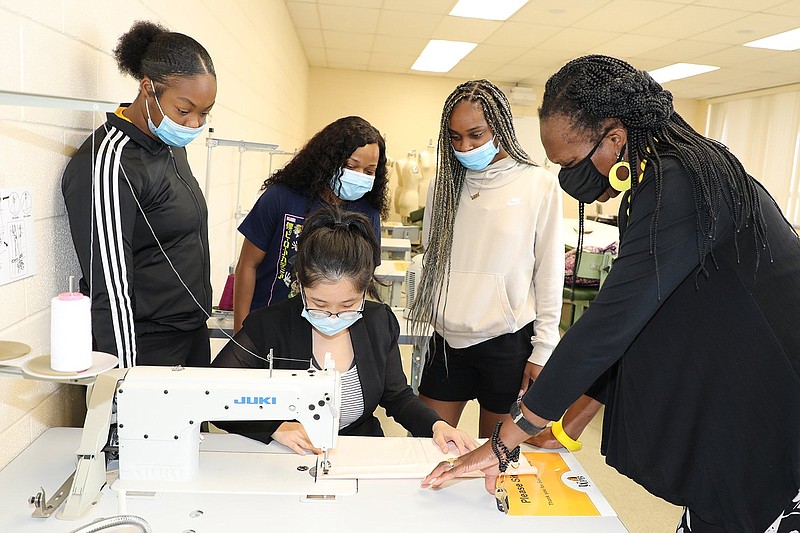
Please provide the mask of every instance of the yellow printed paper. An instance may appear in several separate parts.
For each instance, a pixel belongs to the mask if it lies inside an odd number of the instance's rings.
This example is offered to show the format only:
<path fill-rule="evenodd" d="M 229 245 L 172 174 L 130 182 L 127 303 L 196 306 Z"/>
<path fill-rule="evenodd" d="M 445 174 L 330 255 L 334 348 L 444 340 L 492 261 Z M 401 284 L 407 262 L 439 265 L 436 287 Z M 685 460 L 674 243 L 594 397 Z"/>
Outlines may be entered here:
<path fill-rule="evenodd" d="M 597 490 L 589 479 L 585 475 L 572 471 L 559 453 L 524 452 L 525 456 L 531 464 L 537 468 L 538 473 L 534 475 L 506 475 L 504 485 L 509 497 L 509 515 L 524 516 L 601 516 L 590 495 Z"/>

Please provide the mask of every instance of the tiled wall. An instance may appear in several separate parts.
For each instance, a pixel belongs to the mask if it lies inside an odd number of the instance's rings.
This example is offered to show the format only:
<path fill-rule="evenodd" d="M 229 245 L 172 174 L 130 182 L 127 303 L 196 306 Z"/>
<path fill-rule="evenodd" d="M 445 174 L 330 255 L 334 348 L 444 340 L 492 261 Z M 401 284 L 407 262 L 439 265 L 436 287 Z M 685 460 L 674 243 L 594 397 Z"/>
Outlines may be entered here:
<path fill-rule="evenodd" d="M 208 49 L 214 61 L 218 78 L 218 94 L 211 121 L 216 137 L 276 144 L 290 152 L 305 141 L 308 65 L 282 0 L 239 0 L 232 2 L 189 0 L 80 0 L 0 0 L 0 91 L 24 92 L 110 101 L 131 101 L 136 95 L 137 81 L 119 74 L 111 53 L 117 39 L 136 20 L 151 20 L 194 37 Z M 66 289 L 68 276 L 79 274 L 60 191 L 60 178 L 69 157 L 88 134 L 105 120 L 99 113 L 0 105 L 0 188 L 29 188 L 33 191 L 38 272 L 33 277 L 0 287 L 0 339 L 22 341 L 32 346 L 32 356 L 49 353 L 49 302 L 54 295 Z M 0 378 L 0 468 L 6 464 L 49 426 L 82 424 L 85 388 L 12 378 Z M 240 152 L 232 148 L 213 149 L 211 183 L 208 195 L 212 260 L 212 281 L 217 301 L 238 244 L 232 242 Z M 269 156 L 245 152 L 242 167 L 241 205 L 248 210 L 259 185 L 269 170 Z M 205 186 L 207 150 L 202 136 L 188 148 L 192 169 L 201 186 Z M 285 163 L 285 157 L 275 156 L 273 165 Z"/>

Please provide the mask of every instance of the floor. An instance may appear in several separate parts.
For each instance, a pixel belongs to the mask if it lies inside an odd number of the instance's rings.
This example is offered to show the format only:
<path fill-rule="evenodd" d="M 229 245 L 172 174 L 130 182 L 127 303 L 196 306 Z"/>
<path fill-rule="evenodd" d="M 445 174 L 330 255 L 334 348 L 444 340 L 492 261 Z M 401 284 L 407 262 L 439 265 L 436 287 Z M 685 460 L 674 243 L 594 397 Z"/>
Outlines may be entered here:
<path fill-rule="evenodd" d="M 681 509 L 651 495 L 636 483 L 605 464 L 604 458 L 599 454 L 602 419 L 602 411 L 588 426 L 581 437 L 584 445 L 575 455 L 590 477 L 600 489 L 630 533 L 674 532 L 679 521 Z M 473 435 L 477 435 L 478 419 L 478 404 L 470 401 L 458 427 Z M 407 432 L 390 418 L 389 419 L 380 407 L 377 414 L 387 436 L 406 436 Z M 410 347 L 401 346 L 406 374 L 410 376 Z"/>

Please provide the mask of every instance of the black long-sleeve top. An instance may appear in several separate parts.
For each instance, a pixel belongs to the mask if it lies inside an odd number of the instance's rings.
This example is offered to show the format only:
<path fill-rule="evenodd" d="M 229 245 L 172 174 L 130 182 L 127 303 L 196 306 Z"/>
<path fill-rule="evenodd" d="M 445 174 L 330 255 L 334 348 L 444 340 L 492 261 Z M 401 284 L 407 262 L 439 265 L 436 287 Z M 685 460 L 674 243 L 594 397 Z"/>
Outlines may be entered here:
<path fill-rule="evenodd" d="M 759 265 L 756 271 L 756 242 L 752 223 L 736 236 L 730 212 L 722 205 L 712 257 L 707 257 L 708 276 L 698 275 L 699 257 L 695 201 L 687 172 L 675 157 L 663 157 L 663 193 L 655 240 L 657 256 L 651 253 L 651 226 L 657 200 L 651 168 L 630 203 L 630 214 L 621 211 L 621 250 L 601 290 L 584 315 L 568 330 L 523 402 L 533 413 L 555 421 L 578 396 L 592 389 L 605 404 L 602 450 L 608 463 L 653 493 L 675 504 L 688 506 L 703 519 L 736 532 L 764 531 L 800 489 L 800 267 L 800 242 L 771 197 L 756 183 L 766 225 L 769 247 L 760 249 Z"/>
<path fill-rule="evenodd" d="M 169 147 L 161 141 L 148 136 L 132 123 L 112 113 L 107 113 L 107 122 L 83 143 L 66 167 L 62 180 L 62 189 L 74 244 L 82 270 L 81 291 L 92 298 L 92 331 L 96 349 L 119 356 L 121 367 L 135 366 L 137 359 L 136 337 L 148 333 L 174 331 L 190 331 L 203 326 L 208 316 L 195 302 L 192 295 L 206 311 L 210 311 L 211 293 L 206 202 L 189 166 L 184 148 Z M 145 216 L 180 276 L 193 295 L 188 293 L 172 269 L 153 236 Z"/>

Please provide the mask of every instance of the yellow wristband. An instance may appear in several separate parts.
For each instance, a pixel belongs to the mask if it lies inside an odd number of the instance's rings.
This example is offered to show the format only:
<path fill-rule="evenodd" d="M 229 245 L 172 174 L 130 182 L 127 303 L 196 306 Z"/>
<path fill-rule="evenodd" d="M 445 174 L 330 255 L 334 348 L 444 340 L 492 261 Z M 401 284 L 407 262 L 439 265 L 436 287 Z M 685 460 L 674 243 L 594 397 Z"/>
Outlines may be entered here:
<path fill-rule="evenodd" d="M 574 440 L 564 431 L 561 419 L 552 423 L 551 428 L 553 435 L 568 451 L 573 452 L 579 451 L 582 447 L 582 442 L 579 440 Z"/>

